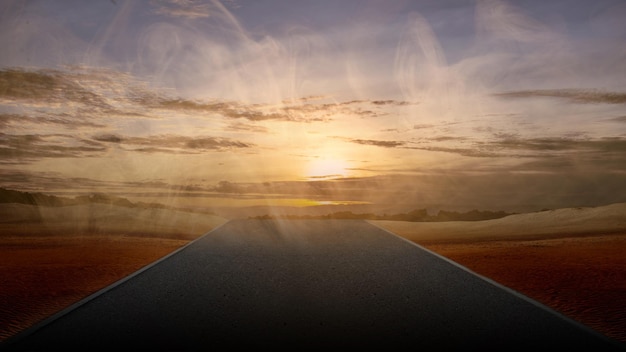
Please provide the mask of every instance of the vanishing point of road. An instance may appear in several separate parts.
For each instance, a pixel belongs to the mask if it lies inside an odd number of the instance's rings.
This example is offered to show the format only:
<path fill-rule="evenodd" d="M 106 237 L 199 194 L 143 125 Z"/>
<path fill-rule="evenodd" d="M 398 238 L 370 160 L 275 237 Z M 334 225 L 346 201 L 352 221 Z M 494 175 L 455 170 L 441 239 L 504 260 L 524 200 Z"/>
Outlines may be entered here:
<path fill-rule="evenodd" d="M 538 303 L 378 227 L 361 220 L 293 220 L 289 221 L 243 219 L 230 221 L 159 261 L 116 283 L 0 345 L 8 350 L 200 350 L 231 349 L 243 347 L 304 349 L 311 348 L 398 348 L 415 350 L 462 351 L 504 350 L 508 351 L 553 348 L 560 350 L 625 351 L 624 346 Z"/>

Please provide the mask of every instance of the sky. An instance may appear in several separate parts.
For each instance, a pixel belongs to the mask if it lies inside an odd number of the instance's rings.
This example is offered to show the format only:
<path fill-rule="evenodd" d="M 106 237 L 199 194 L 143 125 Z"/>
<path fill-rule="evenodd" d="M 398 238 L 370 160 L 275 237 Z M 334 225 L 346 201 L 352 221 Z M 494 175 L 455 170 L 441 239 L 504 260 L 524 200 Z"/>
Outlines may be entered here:
<path fill-rule="evenodd" d="M 377 205 L 384 209 L 436 208 L 523 211 L 626 202 L 626 2 L 622 0 L 475 0 L 317 0 L 313 1 L 263 0 L 197 1 L 191 0 L 2 0 L 0 12 L 0 187 L 69 196 L 101 192 L 141 201 L 208 208 L 256 205 Z"/>

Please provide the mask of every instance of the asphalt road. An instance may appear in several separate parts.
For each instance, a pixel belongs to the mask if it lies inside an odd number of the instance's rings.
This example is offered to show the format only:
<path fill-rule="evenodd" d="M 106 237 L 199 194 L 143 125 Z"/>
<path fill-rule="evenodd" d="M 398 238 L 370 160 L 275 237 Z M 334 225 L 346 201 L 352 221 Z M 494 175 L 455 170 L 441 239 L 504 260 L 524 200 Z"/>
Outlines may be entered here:
<path fill-rule="evenodd" d="M 623 346 L 527 298 L 473 273 L 416 245 L 364 221 L 340 220 L 298 220 L 279 222 L 268 220 L 233 220 L 210 232 L 166 258 L 115 284 L 66 311 L 10 340 L 1 347 L 10 350 L 206 350 L 244 348 L 382 348 L 447 351 L 526 350 L 541 348 L 555 348 L 559 350 L 624 351 Z"/>

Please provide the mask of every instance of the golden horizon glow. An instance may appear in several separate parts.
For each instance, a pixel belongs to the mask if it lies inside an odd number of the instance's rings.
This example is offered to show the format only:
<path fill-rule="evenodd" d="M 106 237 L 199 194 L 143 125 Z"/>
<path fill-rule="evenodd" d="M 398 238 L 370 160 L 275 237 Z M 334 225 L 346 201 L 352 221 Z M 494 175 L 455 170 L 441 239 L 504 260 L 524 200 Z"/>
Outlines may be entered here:
<path fill-rule="evenodd" d="M 307 166 L 306 177 L 311 180 L 320 179 L 325 179 L 342 178 L 348 176 L 348 171 L 349 165 L 347 161 L 339 159 L 326 159 L 320 159 L 312 160 Z"/>

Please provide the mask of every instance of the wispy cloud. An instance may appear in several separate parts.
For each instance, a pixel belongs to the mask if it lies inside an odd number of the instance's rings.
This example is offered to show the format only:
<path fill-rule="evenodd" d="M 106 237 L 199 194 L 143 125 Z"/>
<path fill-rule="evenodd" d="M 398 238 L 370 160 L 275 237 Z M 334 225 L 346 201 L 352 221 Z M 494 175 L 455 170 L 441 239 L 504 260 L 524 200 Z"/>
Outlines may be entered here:
<path fill-rule="evenodd" d="M 495 133 L 491 140 L 470 138 L 461 136 L 441 136 L 421 139 L 410 143 L 403 143 L 400 147 L 419 150 L 451 153 L 469 157 L 490 158 L 547 158 L 551 159 L 560 157 L 593 158 L 597 160 L 604 159 L 622 162 L 626 168 L 626 139 L 615 137 L 607 137 L 594 139 L 586 138 L 577 134 L 561 137 L 523 138 L 514 133 Z"/>
<path fill-rule="evenodd" d="M 470 147 L 458 147 L 436 146 L 426 146 L 422 147 L 411 147 L 410 149 L 422 150 L 426 151 L 437 152 L 442 152 L 456 154 L 463 156 L 470 157 L 486 158 L 487 157 L 500 157 L 505 155 L 503 155 L 493 151 L 488 148 Z"/>
<path fill-rule="evenodd" d="M 368 145 L 387 148 L 392 148 L 401 147 L 405 145 L 405 142 L 397 141 L 376 140 L 364 139 L 353 139 L 349 141 L 357 144 Z"/>
<path fill-rule="evenodd" d="M 126 74 L 110 70 L 94 69 L 82 67 L 69 67 L 65 70 L 46 69 L 36 70 L 12 69 L 0 70 L 0 102 L 6 104 L 24 104 L 33 108 L 47 108 L 46 113 L 39 112 L 39 122 L 63 124 L 73 122 L 94 127 L 104 127 L 97 123 L 87 119 L 108 116 L 115 116 L 133 118 L 162 118 L 161 112 L 175 112 L 193 115 L 198 118 L 218 115 L 230 119 L 241 119 L 254 122 L 267 121 L 282 121 L 311 123 L 332 121 L 336 116 L 343 115 L 357 116 L 362 118 L 383 116 L 388 114 L 380 109 L 385 106 L 403 106 L 411 103 L 394 100 L 358 100 L 339 102 L 324 103 L 325 97 L 308 97 L 280 103 L 254 104 L 235 101 L 213 100 L 204 101 L 170 96 L 165 92 L 148 88 L 144 83 L 133 79 Z M 9 116 L 4 116 L 4 122 L 10 120 Z M 35 119 L 31 113 L 28 118 Z"/>
<path fill-rule="evenodd" d="M 131 150 L 147 152 L 167 152 L 171 153 L 192 152 L 198 152 L 210 150 L 219 151 L 242 148 L 250 148 L 254 145 L 226 138 L 212 137 L 196 137 L 173 135 L 161 135 L 146 137 L 127 137 L 111 134 L 95 135 L 93 139 L 100 142 L 111 143 L 121 145 L 125 145 L 132 148 Z"/>
<path fill-rule="evenodd" d="M 99 128 L 106 127 L 106 125 L 82 119 L 77 119 L 67 114 L 62 114 L 40 113 L 40 115 L 33 116 L 22 114 L 4 114 L 0 113 L 0 127 L 6 128 L 10 127 L 17 128 L 23 127 L 28 130 L 29 124 L 47 125 L 46 124 L 63 126 L 67 126 L 71 128 L 80 127 Z"/>
<path fill-rule="evenodd" d="M 28 164 L 46 158 L 80 158 L 101 156 L 114 146 L 122 148 L 126 151 L 133 152 L 183 154 L 192 154 L 213 151 L 219 152 L 229 150 L 253 148 L 253 144 L 227 138 L 206 136 L 200 137 L 173 135 L 161 135 L 146 137 L 130 137 L 113 134 L 102 134 L 96 135 L 89 139 L 67 134 L 12 134 L 0 133 L 0 164 Z"/>
<path fill-rule="evenodd" d="M 405 141 L 338 138 L 346 140 L 352 143 L 387 148 L 399 148 L 419 150 L 451 153 L 471 157 L 516 157 L 549 157 L 555 155 L 552 153 L 571 152 L 597 152 L 606 153 L 626 151 L 626 140 L 619 138 L 585 139 L 574 136 L 568 137 L 522 138 L 515 134 L 501 133 L 503 134 L 494 134 L 495 139 L 490 140 L 474 139 L 463 136 L 446 135 L 420 139 L 409 142 Z"/>
<path fill-rule="evenodd" d="M 626 152 L 626 140 L 619 138 L 604 138 L 591 140 L 570 138 L 563 137 L 557 138 L 534 138 L 524 139 L 513 137 L 507 137 L 489 144 L 494 148 L 499 149 L 537 151 L 585 151 L 612 152 Z"/>
<path fill-rule="evenodd" d="M 158 101 L 153 107 L 158 108 L 180 111 L 188 111 L 203 112 L 219 114 L 225 117 L 236 119 L 240 118 L 252 121 L 264 121 L 268 120 L 291 121 L 312 121 L 305 118 L 301 119 L 289 114 L 289 110 L 283 109 L 263 109 L 258 105 L 250 105 L 234 102 L 201 102 L 183 99 L 169 99 L 165 98 Z"/>
<path fill-rule="evenodd" d="M 526 98 L 539 97 L 562 98 L 577 103 L 595 103 L 618 104 L 626 104 L 626 93 L 618 92 L 609 92 L 598 90 L 572 89 L 549 89 L 545 90 L 535 90 L 513 91 L 494 94 L 497 96 L 507 98 Z"/>
<path fill-rule="evenodd" d="M 6 169 L 0 171 L 1 187 L 22 189 L 30 191 L 53 191 L 57 194 L 71 194 L 82 193 L 105 192 L 112 195 L 127 196 L 131 195 L 150 196 L 171 196 L 175 194 L 185 195 L 185 192 L 209 192 L 214 191 L 212 187 L 205 187 L 193 184 L 173 183 L 167 182 L 157 178 L 136 181 L 132 180 L 116 181 L 105 180 L 83 177 L 67 177 L 67 175 L 57 172 L 45 171 L 47 172 L 33 172 L 18 170 L 12 170 Z M 68 184 L 72 185 L 71 189 L 68 189 Z"/>
<path fill-rule="evenodd" d="M 428 139 L 428 140 L 436 142 L 441 142 L 458 141 L 462 141 L 467 139 L 467 137 L 457 136 L 437 136 L 429 138 Z"/>
<path fill-rule="evenodd" d="M 0 163 L 26 163 L 43 158 L 74 158 L 92 156 L 105 151 L 105 148 L 83 140 L 77 139 L 68 135 L 46 135 L 48 136 L 30 134 L 26 135 L 11 135 L 0 133 Z"/>
<path fill-rule="evenodd" d="M 626 116 L 620 116 L 618 117 L 616 117 L 609 120 L 612 121 L 613 121 L 626 123 Z"/>
<path fill-rule="evenodd" d="M 116 143 L 120 143 L 124 140 L 121 136 L 113 134 L 101 134 L 103 135 L 98 135 L 93 137 L 94 140 L 102 142 Z"/>
<path fill-rule="evenodd" d="M 181 17 L 193 19 L 210 17 L 212 10 L 210 4 L 203 1 L 191 0 L 152 0 L 151 3 L 154 6 L 153 11 L 158 14 L 176 17 Z"/>
<path fill-rule="evenodd" d="M 150 96 L 141 103 L 152 108 L 182 111 L 212 113 L 221 115 L 228 118 L 237 119 L 245 119 L 251 121 L 283 121 L 311 123 L 316 122 L 328 122 L 333 120 L 333 116 L 342 114 L 363 117 L 375 117 L 387 114 L 379 111 L 375 111 L 366 107 L 381 105 L 371 101 L 355 101 L 331 103 L 309 103 L 303 102 L 275 104 L 249 104 L 231 101 L 221 101 L 207 102 L 190 100 L 186 99 Z M 392 104 L 405 105 L 398 101 Z"/>
<path fill-rule="evenodd" d="M 420 129 L 427 129 L 435 127 L 435 125 L 431 124 L 417 124 L 413 126 L 413 129 L 417 130 Z"/>
<path fill-rule="evenodd" d="M 266 127 L 257 125 L 241 123 L 232 123 L 232 124 L 227 125 L 226 130 L 230 131 L 243 132 L 264 133 L 268 133 L 269 131 Z"/>
<path fill-rule="evenodd" d="M 6 128 L 7 126 L 15 121 L 19 121 L 19 115 L 13 114 L 0 114 L 0 128 Z"/>
<path fill-rule="evenodd" d="M 0 70 L 0 99 L 7 101 L 25 101 L 54 103 L 73 102 L 103 108 L 111 108 L 107 102 L 96 94 L 80 85 L 76 80 L 74 75 L 56 70 L 48 70 L 30 71 L 18 69 L 9 69 L 5 70 Z"/>
<path fill-rule="evenodd" d="M 412 104 L 406 101 L 388 100 L 374 100 L 370 102 L 375 105 L 394 105 L 399 106 L 410 105 Z"/>
<path fill-rule="evenodd" d="M 101 120 L 112 116 L 130 118 L 158 118 L 160 117 L 147 111 L 147 104 L 161 99 L 161 93 L 151 89 L 144 83 L 132 78 L 130 75 L 113 70 L 82 67 L 67 67 L 63 70 L 57 69 L 8 69 L 0 70 L 0 106 L 17 108 L 26 121 L 80 127 L 104 127 Z"/>
<path fill-rule="evenodd" d="M 379 117 L 387 113 L 383 111 L 385 106 L 403 106 L 409 103 L 393 100 L 354 100 L 338 102 L 327 96 L 314 96 L 275 103 L 264 104 L 217 100 L 198 100 L 169 96 L 167 92 L 150 88 L 144 83 L 124 73 L 106 69 L 94 69 L 87 67 L 67 67 L 63 69 L 0 69 L 0 124 L 3 128 L 1 158 L 3 163 L 31 163 L 42 158 L 100 156 L 113 148 L 127 152 L 185 154 L 197 154 L 205 151 L 248 150 L 257 146 L 247 140 L 232 139 L 228 132 L 245 132 L 246 139 L 252 134 L 267 134 L 272 131 L 266 123 L 330 123 L 335 119 Z M 225 126 L 202 135 L 202 130 L 181 129 L 169 132 L 171 127 L 179 125 L 178 119 L 192 122 L 201 128 L 221 119 L 218 126 Z M 404 142 L 357 139 L 353 143 L 389 148 L 401 147 Z M 31 128 L 36 128 L 37 133 L 25 133 Z"/>

